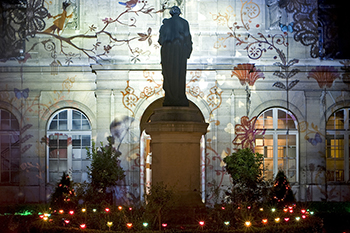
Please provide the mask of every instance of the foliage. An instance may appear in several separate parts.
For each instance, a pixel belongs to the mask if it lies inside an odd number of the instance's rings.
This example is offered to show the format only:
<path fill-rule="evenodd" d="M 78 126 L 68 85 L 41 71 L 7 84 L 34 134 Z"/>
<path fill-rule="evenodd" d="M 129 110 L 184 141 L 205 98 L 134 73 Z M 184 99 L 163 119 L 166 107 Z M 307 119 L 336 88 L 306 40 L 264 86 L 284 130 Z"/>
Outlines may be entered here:
<path fill-rule="evenodd" d="M 275 178 L 274 182 L 274 186 L 272 187 L 271 194 L 271 199 L 273 203 L 281 205 L 290 204 L 296 201 L 290 185 L 285 174 L 283 170 L 279 170 Z"/>
<path fill-rule="evenodd" d="M 91 187 L 90 194 L 95 195 L 98 193 L 102 194 L 106 194 L 106 188 L 115 186 L 118 180 L 122 180 L 125 176 L 123 168 L 120 165 L 120 161 L 119 157 L 122 154 L 113 147 L 114 141 L 112 137 L 107 137 L 108 145 L 104 146 L 101 141 L 101 148 L 96 148 L 94 141 L 91 152 L 87 148 L 88 152 L 88 157 L 92 160 L 91 165 L 92 166 L 88 167 L 89 172 L 89 176 L 91 180 Z"/>
<path fill-rule="evenodd" d="M 77 204 L 75 199 L 75 192 L 73 187 L 73 183 L 70 178 L 68 174 L 63 173 L 60 182 L 58 182 L 54 192 L 51 196 L 50 206 L 54 208 L 70 208 L 76 205 Z"/>
<path fill-rule="evenodd" d="M 245 148 L 233 153 L 229 156 L 225 157 L 223 161 L 226 163 L 225 169 L 230 175 L 233 183 L 232 192 L 227 192 L 230 198 L 233 203 L 240 203 L 244 202 L 249 203 L 256 202 L 260 200 L 266 187 L 266 183 L 263 176 L 263 155 L 258 153 L 253 153 L 251 149 Z"/>
<path fill-rule="evenodd" d="M 152 184 L 148 194 L 145 195 L 146 204 L 145 208 L 146 212 L 146 218 L 147 218 L 152 221 L 152 219 L 155 226 L 157 219 L 158 221 L 158 227 L 160 231 L 161 229 L 162 220 L 165 218 L 166 214 L 170 212 L 172 207 L 173 207 L 176 200 L 175 195 L 173 189 L 169 189 L 166 184 L 165 186 L 161 181 L 160 183 Z"/>

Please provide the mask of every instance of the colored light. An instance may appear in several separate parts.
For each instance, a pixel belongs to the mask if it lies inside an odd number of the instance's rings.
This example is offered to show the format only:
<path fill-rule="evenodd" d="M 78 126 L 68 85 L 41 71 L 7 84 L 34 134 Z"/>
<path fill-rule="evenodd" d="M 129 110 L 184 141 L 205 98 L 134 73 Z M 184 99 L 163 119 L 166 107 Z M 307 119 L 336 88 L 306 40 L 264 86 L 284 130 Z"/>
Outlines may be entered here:
<path fill-rule="evenodd" d="M 293 209 L 293 206 L 289 206 L 289 208 L 288 206 L 289 210 Z"/>
<path fill-rule="evenodd" d="M 67 219 L 63 221 L 66 223 L 67 224 L 71 223 L 70 222 L 70 220 Z"/>
<path fill-rule="evenodd" d="M 40 219 L 43 219 L 44 217 L 44 215 L 39 215 Z"/>
<path fill-rule="evenodd" d="M 306 215 L 302 215 L 302 219 L 306 219 Z"/>
<path fill-rule="evenodd" d="M 129 207 L 129 211 L 132 211 L 132 207 Z"/>
<path fill-rule="evenodd" d="M 111 210 L 109 208 L 105 208 L 105 212 L 109 212 Z"/>
<path fill-rule="evenodd" d="M 251 226 L 251 222 L 250 221 L 246 221 L 245 224 L 246 227 L 250 227 Z"/>
<path fill-rule="evenodd" d="M 86 227 L 86 224 L 80 224 L 80 228 L 83 229 L 87 228 Z"/>
<path fill-rule="evenodd" d="M 289 209 L 289 213 L 293 213 L 294 212 L 293 209 Z"/>
<path fill-rule="evenodd" d="M 230 223 L 229 221 L 225 221 L 224 223 L 227 227 Z"/>
<path fill-rule="evenodd" d="M 162 223 L 162 227 L 167 227 L 167 223 Z"/>
<path fill-rule="evenodd" d="M 132 223 L 128 223 L 126 224 L 128 229 L 132 228 L 133 226 L 133 224 Z"/>
<path fill-rule="evenodd" d="M 107 222 L 107 226 L 110 227 L 113 225 L 113 222 Z"/>
<path fill-rule="evenodd" d="M 94 209 L 93 208 L 93 212 L 96 212 L 98 210 Z"/>
<path fill-rule="evenodd" d="M 280 222 L 280 218 L 276 217 L 278 218 L 275 218 L 275 222 L 277 223 Z"/>
<path fill-rule="evenodd" d="M 143 224 L 144 227 L 147 227 L 148 225 L 147 221 L 146 223 L 145 221 Z"/>
<path fill-rule="evenodd" d="M 48 219 L 47 215 L 46 217 L 45 215 L 42 219 L 45 221 L 49 220 Z"/>
<path fill-rule="evenodd" d="M 297 221 L 300 221 L 300 217 L 295 217 L 296 222 Z"/>
<path fill-rule="evenodd" d="M 310 214 L 313 215 L 315 213 L 312 211 L 310 211 Z"/>
<path fill-rule="evenodd" d="M 64 212 L 64 210 L 60 209 L 59 212 L 61 214 L 65 213 Z"/>
<path fill-rule="evenodd" d="M 73 209 L 72 211 L 71 209 L 69 212 L 70 215 L 73 215 L 74 213 Z"/>
<path fill-rule="evenodd" d="M 223 210 L 225 210 L 225 207 L 223 206 L 220 208 Z"/>
<path fill-rule="evenodd" d="M 272 208 L 271 211 L 274 212 L 277 210 L 274 208 Z"/>
<path fill-rule="evenodd" d="M 305 208 L 304 210 L 303 208 L 301 211 L 302 214 L 305 214 L 306 212 Z"/>
<path fill-rule="evenodd" d="M 118 206 L 118 210 L 122 210 L 123 207 L 122 206 Z"/>
<path fill-rule="evenodd" d="M 288 208 L 284 208 L 283 210 L 284 212 L 288 212 Z"/>
<path fill-rule="evenodd" d="M 258 210 L 262 211 L 265 209 L 261 208 Z"/>
<path fill-rule="evenodd" d="M 82 212 L 86 212 L 86 209 L 84 208 L 83 207 Z"/>
<path fill-rule="evenodd" d="M 287 222 L 291 219 L 288 218 L 284 218 L 284 221 Z"/>
<path fill-rule="evenodd" d="M 203 221 L 199 221 L 199 225 L 202 226 L 206 225 L 205 224 L 205 222 Z"/>
<path fill-rule="evenodd" d="M 268 219 L 262 219 L 262 223 L 265 224 L 269 223 L 268 222 Z"/>

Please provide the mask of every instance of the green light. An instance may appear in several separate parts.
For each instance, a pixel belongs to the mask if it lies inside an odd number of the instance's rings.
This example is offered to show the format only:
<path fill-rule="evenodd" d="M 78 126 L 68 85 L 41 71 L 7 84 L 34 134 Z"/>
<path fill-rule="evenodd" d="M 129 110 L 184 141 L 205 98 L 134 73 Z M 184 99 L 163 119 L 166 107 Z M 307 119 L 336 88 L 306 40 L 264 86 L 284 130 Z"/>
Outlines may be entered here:
<path fill-rule="evenodd" d="M 34 214 L 31 212 L 33 211 L 26 210 L 22 211 L 24 212 L 17 212 L 13 215 L 17 215 L 26 216 Z"/>
<path fill-rule="evenodd" d="M 224 223 L 227 227 L 230 223 L 229 221 L 225 221 Z"/>

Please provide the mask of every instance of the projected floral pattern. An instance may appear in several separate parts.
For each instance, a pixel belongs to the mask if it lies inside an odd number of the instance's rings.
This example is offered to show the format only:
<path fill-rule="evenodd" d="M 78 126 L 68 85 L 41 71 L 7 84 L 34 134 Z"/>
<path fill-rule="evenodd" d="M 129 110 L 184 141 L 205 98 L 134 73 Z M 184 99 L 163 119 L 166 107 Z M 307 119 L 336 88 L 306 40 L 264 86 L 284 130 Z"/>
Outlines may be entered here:
<path fill-rule="evenodd" d="M 265 78 L 263 72 L 261 72 L 261 70 L 256 68 L 254 64 L 246 63 L 242 64 L 238 64 L 237 66 L 235 66 L 232 72 L 231 77 L 235 76 L 239 79 L 242 86 L 246 84 L 250 85 L 248 86 L 253 86 L 257 80 L 257 79 L 261 78 L 263 79 Z"/>
<path fill-rule="evenodd" d="M 334 80 L 335 80 L 341 77 L 340 76 L 337 70 L 333 67 L 331 67 L 319 66 L 314 69 L 311 70 L 308 75 L 308 78 L 312 78 L 316 80 L 320 88 L 328 88 L 332 87 Z"/>

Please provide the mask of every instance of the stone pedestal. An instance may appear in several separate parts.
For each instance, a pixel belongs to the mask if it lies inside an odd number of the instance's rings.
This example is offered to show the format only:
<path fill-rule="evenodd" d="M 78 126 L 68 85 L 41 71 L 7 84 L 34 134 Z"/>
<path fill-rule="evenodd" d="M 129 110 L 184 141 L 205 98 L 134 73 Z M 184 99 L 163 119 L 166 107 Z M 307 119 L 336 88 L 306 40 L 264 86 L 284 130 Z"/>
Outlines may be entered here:
<path fill-rule="evenodd" d="M 188 107 L 163 107 L 154 110 L 154 114 L 150 117 L 150 121 L 144 124 L 147 134 L 151 135 L 152 169 L 152 183 L 162 182 L 170 186 L 175 186 L 176 193 L 179 197 L 179 204 L 187 209 L 203 206 L 201 199 L 200 188 L 200 139 L 207 131 L 208 124 L 204 122 L 202 115 L 197 109 Z"/>

